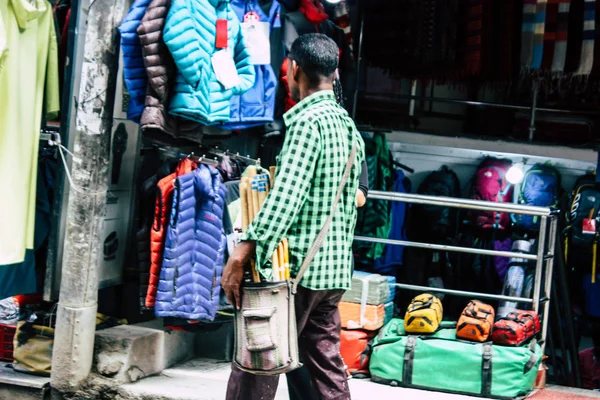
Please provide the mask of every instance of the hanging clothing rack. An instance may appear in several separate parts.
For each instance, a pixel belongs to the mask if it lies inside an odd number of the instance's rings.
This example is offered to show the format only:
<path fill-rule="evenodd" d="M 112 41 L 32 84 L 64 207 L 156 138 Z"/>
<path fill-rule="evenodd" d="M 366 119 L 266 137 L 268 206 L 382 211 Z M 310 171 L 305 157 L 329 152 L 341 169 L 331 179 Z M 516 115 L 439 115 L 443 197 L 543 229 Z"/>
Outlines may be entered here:
<path fill-rule="evenodd" d="M 198 156 L 193 152 L 189 153 L 181 152 L 181 151 L 159 146 L 153 146 L 149 147 L 140 149 L 142 155 L 148 152 L 155 151 L 159 152 L 163 156 L 182 159 L 183 158 L 188 158 L 194 162 L 212 166 L 217 167 L 219 164 L 218 160 L 208 158 L 204 155 Z"/>
<path fill-rule="evenodd" d="M 261 162 L 260 158 L 256 159 L 251 158 L 248 156 L 243 156 L 238 153 L 240 152 L 234 153 L 228 150 L 222 151 L 217 147 L 206 149 L 210 154 L 214 154 L 220 156 L 224 156 L 238 159 L 245 162 L 249 164 L 253 164 L 259 166 L 260 166 Z"/>

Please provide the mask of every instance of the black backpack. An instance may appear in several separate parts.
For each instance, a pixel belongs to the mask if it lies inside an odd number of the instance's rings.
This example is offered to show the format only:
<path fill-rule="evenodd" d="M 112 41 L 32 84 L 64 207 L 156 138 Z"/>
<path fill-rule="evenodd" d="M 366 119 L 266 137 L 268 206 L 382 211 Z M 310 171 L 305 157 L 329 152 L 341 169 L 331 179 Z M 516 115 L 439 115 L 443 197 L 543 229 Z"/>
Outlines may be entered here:
<path fill-rule="evenodd" d="M 600 235 L 600 186 L 596 181 L 596 176 L 592 174 L 587 174 L 577 179 L 570 198 L 570 206 L 566 213 L 565 243 L 564 247 L 565 255 L 565 260 L 569 260 L 569 249 L 574 246 L 577 250 L 572 253 L 577 259 L 577 263 L 572 260 L 572 264 L 579 266 L 586 259 L 592 266 L 592 270 L 595 274 L 595 266 L 597 247 Z"/>
<path fill-rule="evenodd" d="M 449 207 L 418 204 L 413 204 L 410 212 L 409 227 L 407 235 L 409 239 L 417 241 L 436 242 L 444 242 L 454 237 L 456 232 L 457 224 L 457 209 Z M 417 192 L 419 194 L 433 196 L 453 197 L 460 198 L 461 194 L 460 182 L 456 174 L 445 165 L 440 168 L 440 169 L 429 174 L 420 185 Z"/>

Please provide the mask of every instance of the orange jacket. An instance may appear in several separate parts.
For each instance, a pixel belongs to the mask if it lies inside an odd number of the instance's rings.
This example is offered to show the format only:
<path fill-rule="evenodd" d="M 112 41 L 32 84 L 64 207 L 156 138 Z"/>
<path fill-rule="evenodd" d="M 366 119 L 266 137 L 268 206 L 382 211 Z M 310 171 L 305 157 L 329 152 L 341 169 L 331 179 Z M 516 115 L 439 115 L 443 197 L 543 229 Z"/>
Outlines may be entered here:
<path fill-rule="evenodd" d="M 154 220 L 150 235 L 151 244 L 150 265 L 150 275 L 148 289 L 145 302 L 146 307 L 153 307 L 155 304 L 158 285 L 162 264 L 163 254 L 168 223 L 170 219 L 170 212 L 174 187 L 174 182 L 177 177 L 191 172 L 198 167 L 195 163 L 187 158 L 183 158 L 180 162 L 175 172 L 160 180 L 157 185 L 157 194 L 156 198 Z"/>

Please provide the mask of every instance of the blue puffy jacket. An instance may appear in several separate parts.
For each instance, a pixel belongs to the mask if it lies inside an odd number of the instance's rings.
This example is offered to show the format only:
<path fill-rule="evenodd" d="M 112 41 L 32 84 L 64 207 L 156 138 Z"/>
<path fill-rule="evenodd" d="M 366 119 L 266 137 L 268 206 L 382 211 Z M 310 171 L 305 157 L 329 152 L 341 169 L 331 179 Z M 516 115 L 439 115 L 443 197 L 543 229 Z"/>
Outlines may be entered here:
<path fill-rule="evenodd" d="M 235 130 L 248 128 L 265 124 L 273 121 L 277 83 L 277 78 L 272 66 L 268 64 L 254 66 L 256 76 L 254 86 L 242 95 L 233 96 L 230 102 L 231 109 L 230 122 L 222 126 L 225 129 Z M 281 28 L 280 13 L 281 6 L 278 1 L 273 1 L 268 15 L 265 14 L 262 8 L 257 0 L 232 0 L 231 5 L 235 13 L 240 21 L 244 21 L 247 13 L 256 13 L 260 22 L 269 22 L 271 32 L 274 28 Z"/>
<path fill-rule="evenodd" d="M 140 24 L 142 19 L 151 0 L 135 0 L 125 18 L 119 27 L 123 57 L 124 82 L 130 97 L 127 112 L 127 118 L 139 123 L 144 109 L 147 80 L 148 80 L 143 58 L 141 45 L 137 29 Z"/>
<path fill-rule="evenodd" d="M 232 96 L 244 93 L 253 86 L 255 78 L 254 68 L 250 63 L 250 56 L 245 46 L 239 21 L 230 5 L 230 0 L 173 0 L 163 32 L 163 38 L 173 57 L 178 69 L 174 91 L 170 106 L 170 113 L 188 119 L 208 125 L 213 125 L 229 121 L 230 113 L 229 102 Z M 211 58 L 216 52 L 216 19 L 227 19 L 228 50 L 232 52 L 236 68 L 242 84 L 227 90 L 218 82 L 212 66 Z"/>
<path fill-rule="evenodd" d="M 170 222 L 167 234 L 163 259 L 155 306 L 155 314 L 159 317 L 172 317 L 196 320 L 214 320 L 219 303 L 220 285 L 226 241 L 223 226 L 224 201 L 227 191 L 219 173 L 216 169 L 202 164 L 194 171 L 176 178 Z"/>

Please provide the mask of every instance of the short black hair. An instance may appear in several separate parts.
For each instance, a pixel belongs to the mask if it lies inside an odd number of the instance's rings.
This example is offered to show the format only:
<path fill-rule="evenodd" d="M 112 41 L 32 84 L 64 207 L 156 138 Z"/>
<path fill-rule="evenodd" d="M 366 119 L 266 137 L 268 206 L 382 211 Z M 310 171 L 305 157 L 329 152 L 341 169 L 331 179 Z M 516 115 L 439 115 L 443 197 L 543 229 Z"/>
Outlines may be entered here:
<path fill-rule="evenodd" d="M 338 67 L 339 55 L 339 49 L 336 43 L 326 35 L 317 33 L 312 33 L 300 36 L 293 42 L 290 52 L 288 56 L 290 60 L 296 61 L 308 78 L 313 83 L 319 83 L 322 79 L 332 77 Z"/>

